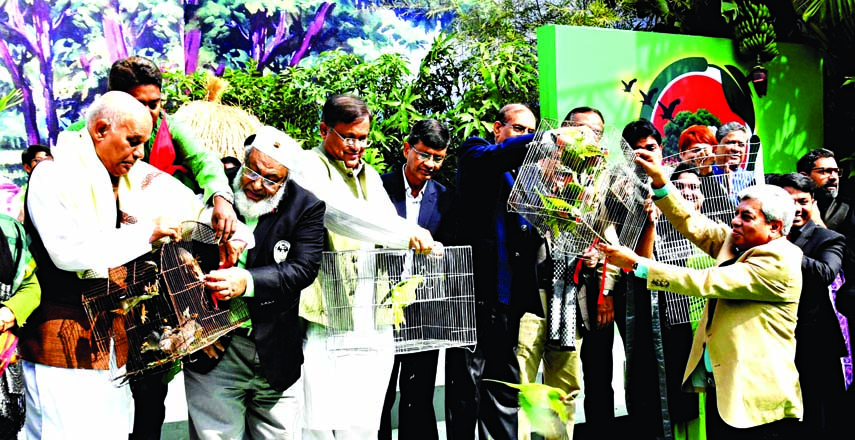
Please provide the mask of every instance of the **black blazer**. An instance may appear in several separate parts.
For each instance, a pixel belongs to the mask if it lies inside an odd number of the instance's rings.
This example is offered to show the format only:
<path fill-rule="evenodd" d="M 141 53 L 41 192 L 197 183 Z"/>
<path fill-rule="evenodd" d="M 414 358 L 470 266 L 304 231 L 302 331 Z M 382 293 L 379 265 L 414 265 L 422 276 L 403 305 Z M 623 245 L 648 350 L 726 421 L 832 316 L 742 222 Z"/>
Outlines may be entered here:
<path fill-rule="evenodd" d="M 429 180 L 425 187 L 418 217 L 418 225 L 428 230 L 435 239 L 446 245 L 453 243 L 452 226 L 449 220 L 453 197 L 453 193 L 447 190 L 445 186 L 433 180 Z M 384 187 L 400 217 L 406 218 L 406 198 L 403 172 L 399 170 L 384 174 L 381 177 Z"/>
<path fill-rule="evenodd" d="M 287 181 L 285 195 L 274 212 L 261 216 L 254 230 L 256 246 L 247 253 L 246 269 L 252 274 L 254 286 L 254 297 L 245 298 L 252 324 L 252 330 L 249 337 L 255 342 L 264 376 L 274 389 L 283 391 L 289 387 L 300 377 L 303 360 L 302 346 L 303 332 L 298 318 L 300 292 L 311 284 L 318 274 L 324 245 L 324 221 L 325 205 L 311 193 L 292 181 Z M 217 363 L 219 359 L 211 359 L 203 354 L 195 354 L 195 362 L 186 363 L 187 368 L 200 373 L 208 373 Z M 289 249 L 284 261 L 276 262 L 274 255 L 282 256 L 281 246 L 283 241 L 288 243 Z M 231 338 L 223 337 L 220 342 L 227 348 Z"/>

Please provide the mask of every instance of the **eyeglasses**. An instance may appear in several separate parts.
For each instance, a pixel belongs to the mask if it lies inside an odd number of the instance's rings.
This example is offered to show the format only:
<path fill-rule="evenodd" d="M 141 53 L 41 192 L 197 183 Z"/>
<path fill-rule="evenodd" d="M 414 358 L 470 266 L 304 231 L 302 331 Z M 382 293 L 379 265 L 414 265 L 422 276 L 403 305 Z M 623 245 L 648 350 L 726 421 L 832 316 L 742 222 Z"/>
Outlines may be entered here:
<path fill-rule="evenodd" d="M 526 127 L 518 124 L 512 124 L 504 123 L 501 125 L 505 126 L 509 126 L 516 132 L 526 134 L 531 134 L 535 133 L 535 129 L 529 128 Z"/>
<path fill-rule="evenodd" d="M 421 151 L 411 146 L 410 148 L 415 152 L 420 159 L 424 161 L 433 161 L 437 165 L 441 165 L 444 160 L 445 160 L 446 156 L 444 155 L 433 154 Z"/>
<path fill-rule="evenodd" d="M 280 185 L 284 182 L 275 182 L 259 174 L 254 170 L 246 166 L 242 166 L 242 175 L 252 182 L 254 182 L 260 179 L 262 180 L 262 186 L 267 190 L 271 192 L 276 191 L 279 185 Z"/>
<path fill-rule="evenodd" d="M 595 136 L 600 137 L 602 136 L 604 130 L 596 129 L 586 124 L 576 122 L 572 121 L 565 121 L 563 122 L 562 123 L 562 127 L 587 127 L 592 130 Z"/>
<path fill-rule="evenodd" d="M 828 167 L 830 168 L 812 168 L 811 171 L 817 173 L 821 175 L 839 174 L 841 170 L 839 169 L 841 168 L 832 168 Z"/>
<path fill-rule="evenodd" d="M 700 189 L 700 184 L 694 183 L 688 183 L 682 182 L 678 180 L 673 182 L 675 187 L 680 190 L 687 189 L 685 190 L 694 191 L 699 191 Z"/>
<path fill-rule="evenodd" d="M 354 137 L 349 137 L 345 138 L 333 128 L 329 126 L 329 129 L 337 135 L 343 142 L 347 146 L 352 148 L 361 144 L 362 148 L 367 148 L 371 146 L 372 141 L 366 138 L 358 139 Z"/>

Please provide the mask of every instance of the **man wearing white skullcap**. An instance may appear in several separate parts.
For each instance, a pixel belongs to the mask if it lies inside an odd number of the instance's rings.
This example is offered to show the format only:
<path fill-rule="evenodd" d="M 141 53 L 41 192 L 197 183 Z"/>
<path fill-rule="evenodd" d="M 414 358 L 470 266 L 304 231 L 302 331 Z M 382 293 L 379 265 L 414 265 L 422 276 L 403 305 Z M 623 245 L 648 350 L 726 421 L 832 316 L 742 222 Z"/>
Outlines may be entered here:
<path fill-rule="evenodd" d="M 254 232 L 256 247 L 246 252 L 240 245 L 232 246 L 228 260 L 235 266 L 213 271 L 206 276 L 206 286 L 221 303 L 234 307 L 246 306 L 251 320 L 205 350 L 208 355 L 186 363 L 185 386 L 189 417 L 190 439 L 241 438 L 246 439 L 299 438 L 304 391 L 301 377 L 303 333 L 299 325 L 298 308 L 301 291 L 310 285 L 318 274 L 324 242 L 324 203 L 292 179 L 303 152 L 293 139 L 270 127 L 263 127 L 247 139 L 247 152 L 244 164 L 233 179 L 236 213 Z"/>

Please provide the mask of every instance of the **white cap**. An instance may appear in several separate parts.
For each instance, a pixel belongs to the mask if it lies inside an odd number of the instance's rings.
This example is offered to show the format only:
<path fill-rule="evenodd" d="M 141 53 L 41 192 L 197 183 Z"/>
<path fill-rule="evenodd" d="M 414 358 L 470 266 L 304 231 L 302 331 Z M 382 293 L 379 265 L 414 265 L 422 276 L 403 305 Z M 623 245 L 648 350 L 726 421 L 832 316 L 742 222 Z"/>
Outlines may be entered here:
<path fill-rule="evenodd" d="M 270 126 L 262 126 L 256 131 L 255 136 L 251 144 L 246 145 L 247 153 L 253 148 L 258 150 L 272 158 L 282 165 L 292 170 L 296 171 L 300 169 L 302 159 L 305 153 L 297 142 L 287 134 Z"/>

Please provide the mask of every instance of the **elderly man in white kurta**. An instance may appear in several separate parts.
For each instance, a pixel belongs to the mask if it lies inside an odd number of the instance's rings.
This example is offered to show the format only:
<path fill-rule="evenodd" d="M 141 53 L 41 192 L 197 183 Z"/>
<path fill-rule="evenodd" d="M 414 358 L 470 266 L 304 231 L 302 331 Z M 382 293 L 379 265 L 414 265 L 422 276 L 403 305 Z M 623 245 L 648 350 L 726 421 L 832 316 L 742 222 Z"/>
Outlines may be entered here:
<path fill-rule="evenodd" d="M 117 387 L 111 381 L 110 366 L 123 366 L 127 347 L 116 345 L 110 353 L 99 348 L 91 338 L 91 330 L 81 299 L 81 278 L 85 273 L 106 274 L 108 268 L 119 266 L 151 250 L 152 243 L 165 237 L 177 238 L 179 221 L 198 218 L 202 206 L 187 189 L 171 177 L 139 160 L 152 129 L 151 117 L 144 106 L 123 92 L 108 92 L 87 112 L 87 131 L 62 133 L 54 150 L 55 161 L 42 163 L 31 176 L 27 201 L 29 232 L 33 240 L 33 253 L 40 267 L 39 275 L 48 281 L 42 286 L 43 302 L 21 333 L 19 348 L 24 364 L 26 388 L 26 425 L 22 437 L 28 439 L 49 438 L 126 439 L 131 425 L 131 398 L 127 386 Z"/>

